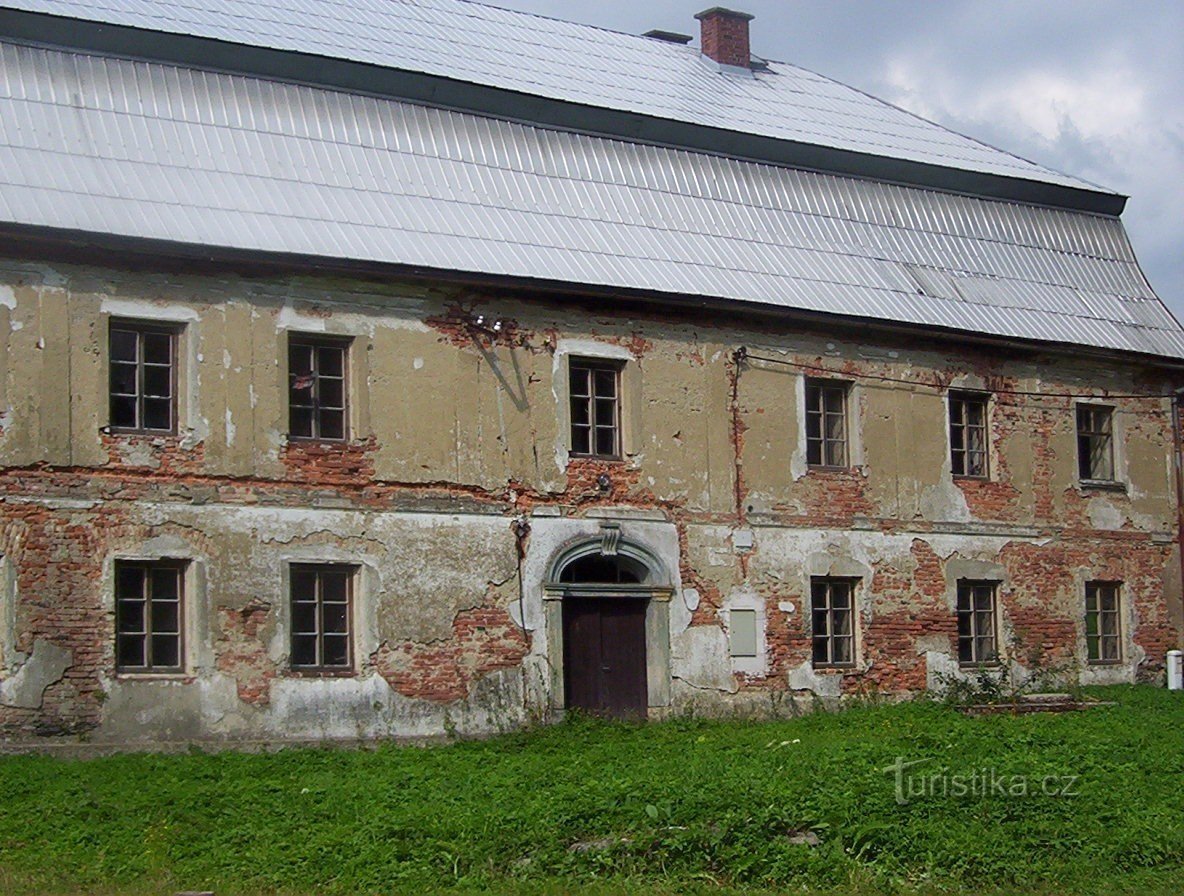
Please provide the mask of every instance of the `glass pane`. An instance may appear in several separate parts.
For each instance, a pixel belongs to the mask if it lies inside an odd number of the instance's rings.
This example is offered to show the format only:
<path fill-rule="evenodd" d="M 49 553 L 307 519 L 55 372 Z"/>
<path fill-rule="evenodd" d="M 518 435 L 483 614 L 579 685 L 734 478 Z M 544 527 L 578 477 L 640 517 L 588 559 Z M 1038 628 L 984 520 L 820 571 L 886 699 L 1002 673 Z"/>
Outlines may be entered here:
<path fill-rule="evenodd" d="M 603 456 L 614 456 L 617 454 L 616 440 L 616 429 L 611 427 L 605 428 L 601 427 L 597 427 L 596 434 L 596 454 Z"/>
<path fill-rule="evenodd" d="M 826 418 L 826 437 L 830 440 L 842 440 L 845 436 L 845 420 L 843 415 L 827 413 Z"/>
<path fill-rule="evenodd" d="M 316 604 L 312 603 L 299 602 L 292 604 L 292 631 L 298 634 L 316 634 Z"/>
<path fill-rule="evenodd" d="M 116 627 L 118 632 L 132 634 L 145 632 L 145 602 L 139 601 L 120 600 L 117 605 L 117 614 Z"/>
<path fill-rule="evenodd" d="M 292 649 L 291 664 L 295 666 L 313 666 L 317 664 L 316 647 L 317 639 L 315 635 L 294 635 L 292 641 Z"/>
<path fill-rule="evenodd" d="M 172 365 L 172 338 L 170 334 L 148 332 L 143 335 L 144 362 L 151 364 Z"/>
<path fill-rule="evenodd" d="M 595 379 L 595 390 L 597 396 L 608 398 L 615 397 L 616 393 L 616 384 L 617 376 L 615 371 L 609 370 L 597 370 L 594 375 Z"/>
<path fill-rule="evenodd" d="M 959 656 L 959 662 L 964 663 L 970 663 L 974 662 L 973 645 L 972 639 L 965 637 L 960 637 L 958 646 Z M 963 620 L 959 620 L 961 630 Z"/>
<path fill-rule="evenodd" d="M 974 590 L 974 607 L 977 612 L 989 612 L 992 608 L 992 592 L 988 589 L 979 587 Z"/>
<path fill-rule="evenodd" d="M 290 435 L 300 438 L 309 438 L 313 436 L 313 428 L 312 423 L 313 415 L 311 409 L 292 406 L 290 409 Z"/>
<path fill-rule="evenodd" d="M 852 662 L 852 644 L 853 642 L 851 638 L 844 637 L 835 639 L 833 645 L 834 654 L 833 658 L 833 662 L 838 663 L 848 663 Z"/>
<path fill-rule="evenodd" d="M 844 402 L 845 394 L 842 389 L 834 388 L 827 388 L 822 390 L 824 401 L 824 408 L 828 415 L 835 415 L 842 416 L 844 409 Z"/>
<path fill-rule="evenodd" d="M 573 398 L 571 402 L 571 407 L 572 423 L 578 425 L 585 425 L 590 424 L 590 402 L 582 398 Z"/>
<path fill-rule="evenodd" d="M 171 368 L 145 365 L 143 372 L 143 394 L 146 396 L 167 398 L 171 396 Z"/>
<path fill-rule="evenodd" d="M 851 591 L 850 586 L 843 584 L 834 584 L 831 589 L 831 606 L 837 609 L 845 609 L 850 607 L 850 599 Z"/>
<path fill-rule="evenodd" d="M 303 567 L 292 567 L 290 571 L 290 592 L 293 600 L 316 601 L 316 574 L 314 570 Z"/>
<path fill-rule="evenodd" d="M 348 597 L 348 584 L 349 574 L 344 571 L 325 571 L 321 573 L 322 589 L 322 599 L 327 602 L 345 602 Z"/>
<path fill-rule="evenodd" d="M 152 635 L 152 651 L 151 664 L 156 667 L 179 667 L 179 638 L 175 635 Z"/>
<path fill-rule="evenodd" d="M 161 430 L 168 430 L 172 429 L 171 412 L 171 399 L 145 398 L 143 402 L 144 416 L 143 425 L 144 429 Z"/>
<path fill-rule="evenodd" d="M 322 378 L 319 382 L 319 397 L 321 406 L 328 408 L 344 408 L 344 384 L 342 380 Z"/>
<path fill-rule="evenodd" d="M 137 395 L 137 369 L 136 364 L 118 363 L 113 362 L 110 366 L 110 389 L 111 393 L 122 395 Z"/>
<path fill-rule="evenodd" d="M 829 612 L 824 608 L 818 608 L 813 610 L 812 615 L 812 631 L 815 636 L 821 636 L 829 634 L 828 622 L 829 620 Z"/>
<path fill-rule="evenodd" d="M 296 344 L 289 344 L 289 376 L 295 379 L 308 377 L 313 371 L 312 359 L 314 354 L 311 346 Z"/>
<path fill-rule="evenodd" d="M 323 640 L 323 648 L 324 654 L 322 662 L 325 666 L 343 667 L 348 665 L 348 638 L 343 635 L 324 635 Z"/>
<path fill-rule="evenodd" d="M 960 611 L 958 615 L 958 633 L 960 638 L 969 638 L 973 633 L 972 629 L 973 625 L 972 620 L 972 614 Z"/>
<path fill-rule="evenodd" d="M 1101 633 L 1106 636 L 1116 636 L 1118 632 L 1118 618 L 1116 613 L 1110 612 L 1101 613 L 1100 619 L 1101 625 Z"/>
<path fill-rule="evenodd" d="M 828 641 L 826 637 L 816 635 L 813 639 L 813 644 L 812 659 L 815 664 L 824 664 L 829 663 L 828 646 Z"/>
<path fill-rule="evenodd" d="M 590 386 L 590 381 L 591 371 L 586 368 L 581 368 L 573 367 L 570 371 L 570 390 L 572 396 L 587 397 L 591 395 Z"/>
<path fill-rule="evenodd" d="M 845 442 L 841 441 L 829 441 L 825 443 L 826 450 L 825 455 L 825 463 L 829 466 L 841 467 L 846 465 L 845 446 Z"/>
<path fill-rule="evenodd" d="M 179 604 L 175 602 L 164 602 L 154 601 L 151 606 L 152 631 L 157 634 L 179 634 Z"/>
<path fill-rule="evenodd" d="M 334 377 L 344 377 L 344 361 L 345 351 L 339 347 L 320 347 L 318 351 L 319 373 L 325 376 Z"/>
<path fill-rule="evenodd" d="M 131 331 L 111 329 L 109 335 L 109 356 L 112 361 L 128 361 L 135 362 L 137 358 L 137 334 Z"/>
<path fill-rule="evenodd" d="M 572 432 L 572 449 L 573 453 L 582 454 L 591 454 L 591 432 L 590 427 L 583 425 L 573 425 Z"/>
<path fill-rule="evenodd" d="M 341 439 L 345 437 L 344 423 L 345 419 L 343 410 L 321 410 L 320 415 L 320 437 L 327 439 Z"/>
<path fill-rule="evenodd" d="M 347 617 L 347 604 L 324 604 L 322 617 L 323 621 L 323 632 L 328 633 L 344 634 L 348 632 Z"/>
<path fill-rule="evenodd" d="M 1095 661 L 1101 659 L 1099 640 L 1095 635 L 1089 635 L 1087 638 L 1087 642 L 1088 658 Z"/>
<path fill-rule="evenodd" d="M 134 598 L 138 599 L 143 597 L 143 586 L 145 571 L 141 566 L 119 564 L 116 568 L 116 596 L 122 598 Z"/>
<path fill-rule="evenodd" d="M 852 634 L 852 626 L 851 628 L 852 614 L 848 611 L 839 611 L 832 614 L 833 634 L 837 635 L 846 636 Z"/>
<path fill-rule="evenodd" d="M 607 426 L 615 425 L 616 419 L 616 403 L 614 399 L 608 399 L 600 398 L 595 400 L 595 407 L 596 421 L 598 425 Z"/>
<path fill-rule="evenodd" d="M 174 569 L 154 569 L 151 573 L 151 592 L 154 600 L 176 600 L 179 593 L 179 572 Z"/>
<path fill-rule="evenodd" d="M 144 649 L 146 638 L 142 635 L 120 635 L 117 640 L 117 664 L 122 667 L 141 667 L 145 665 Z"/>
<path fill-rule="evenodd" d="M 1117 636 L 1109 636 L 1101 638 L 1102 654 L 1102 659 L 1108 661 L 1116 661 L 1120 659 L 1119 644 Z"/>

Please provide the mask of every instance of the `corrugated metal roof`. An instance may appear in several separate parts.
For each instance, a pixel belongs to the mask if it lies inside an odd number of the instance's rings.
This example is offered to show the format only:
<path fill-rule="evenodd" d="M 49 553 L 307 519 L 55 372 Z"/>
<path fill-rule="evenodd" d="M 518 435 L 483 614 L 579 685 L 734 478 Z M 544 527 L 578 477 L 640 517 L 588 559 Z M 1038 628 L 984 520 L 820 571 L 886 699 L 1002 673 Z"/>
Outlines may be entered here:
<path fill-rule="evenodd" d="M 1 7 L 335 58 L 422 73 L 589 106 L 882 157 L 1117 195 L 1080 179 L 1054 171 L 953 132 L 830 79 L 781 61 L 750 77 L 723 73 L 700 57 L 698 49 L 460 0 L 63 0 L 2 0 Z"/>
<path fill-rule="evenodd" d="M 1117 218 L 948 194 L 534 127 L 395 101 L 232 75 L 0 43 L 0 221 L 253 251 L 291 253 L 726 299 L 1027 339 L 1064 342 L 1184 358 L 1184 332 L 1150 291 Z"/>

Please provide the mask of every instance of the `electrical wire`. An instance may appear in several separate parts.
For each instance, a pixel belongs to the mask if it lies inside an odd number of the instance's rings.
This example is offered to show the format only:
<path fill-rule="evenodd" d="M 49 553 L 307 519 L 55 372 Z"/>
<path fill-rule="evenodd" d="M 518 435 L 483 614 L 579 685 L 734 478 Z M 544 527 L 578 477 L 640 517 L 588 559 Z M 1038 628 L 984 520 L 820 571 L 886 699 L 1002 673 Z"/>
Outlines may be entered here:
<path fill-rule="evenodd" d="M 855 373 L 830 369 L 819 364 L 753 355 L 743 345 L 736 353 L 736 360 L 740 362 L 749 361 L 777 364 L 844 379 L 868 380 L 905 385 L 916 388 L 928 388 L 944 392 L 948 387 L 939 384 L 869 373 Z M 991 394 L 1056 399 L 1070 398 L 1105 399 L 1167 399 L 1172 397 L 1170 393 L 1159 392 L 1151 393 L 1108 393 L 1100 396 L 1095 392 L 1056 392 L 1004 389 L 990 389 Z"/>

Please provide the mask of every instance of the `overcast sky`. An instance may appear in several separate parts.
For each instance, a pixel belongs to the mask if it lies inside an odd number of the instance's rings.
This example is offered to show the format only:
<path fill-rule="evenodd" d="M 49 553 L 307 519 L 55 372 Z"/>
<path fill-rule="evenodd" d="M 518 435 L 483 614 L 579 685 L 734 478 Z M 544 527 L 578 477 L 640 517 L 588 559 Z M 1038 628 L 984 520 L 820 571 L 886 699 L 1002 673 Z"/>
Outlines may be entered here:
<path fill-rule="evenodd" d="M 997 147 L 1131 196 L 1123 218 L 1148 280 L 1180 320 L 1184 320 L 1184 0 L 815 0 L 736 0 L 728 6 L 754 14 L 751 45 L 758 56 L 794 63 L 841 81 Z M 639 34 L 654 27 L 698 36 L 694 13 L 713 4 L 710 0 L 602 0 L 590 4 L 562 0 L 486 0 L 496 5 Z"/>

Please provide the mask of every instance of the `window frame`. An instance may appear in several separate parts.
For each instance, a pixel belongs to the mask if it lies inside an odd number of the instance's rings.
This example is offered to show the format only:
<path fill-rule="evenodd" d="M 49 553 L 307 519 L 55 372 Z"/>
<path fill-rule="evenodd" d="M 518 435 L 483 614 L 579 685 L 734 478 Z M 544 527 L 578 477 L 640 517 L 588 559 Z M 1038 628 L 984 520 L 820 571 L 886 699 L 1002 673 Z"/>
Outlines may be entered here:
<path fill-rule="evenodd" d="M 574 355 L 568 357 L 568 453 L 571 458 L 619 461 L 624 457 L 622 424 L 623 418 L 623 372 L 626 363 L 622 360 Z M 615 393 L 611 396 L 602 396 L 597 393 L 595 373 L 612 373 Z M 614 451 L 610 454 L 597 451 L 597 430 L 611 427 Z M 613 400 L 612 424 L 600 424 L 597 408 L 598 401 Z M 588 370 L 588 395 L 577 395 L 575 388 L 576 370 Z M 587 428 L 588 452 L 577 450 L 577 428 Z M 577 400 L 586 403 L 588 423 L 577 423 L 575 409 Z"/>
<path fill-rule="evenodd" d="M 189 561 L 176 559 L 147 560 L 133 559 L 116 559 L 114 569 L 113 591 L 114 601 L 113 620 L 116 674 L 121 676 L 184 675 L 186 668 L 186 573 Z M 176 603 L 176 632 L 155 632 L 154 627 L 152 603 Z M 153 573 L 170 571 L 176 576 L 176 600 L 165 599 L 155 600 L 152 594 Z M 128 569 L 142 570 L 141 599 L 129 599 L 120 593 L 120 573 Z M 124 637 L 143 638 L 142 655 L 146 661 L 142 666 L 122 663 L 120 643 Z M 144 605 L 140 631 L 127 631 L 121 626 L 122 604 L 141 601 Z M 176 664 L 155 663 L 154 639 L 158 637 L 171 637 L 176 639 Z"/>
<path fill-rule="evenodd" d="M 817 576 L 810 579 L 810 608 L 811 666 L 816 669 L 851 669 L 857 666 L 857 610 L 856 591 L 859 579 L 825 576 Z M 845 634 L 835 634 L 835 613 L 845 610 L 848 616 L 849 632 Z M 835 661 L 836 643 L 841 640 L 847 642 L 849 659 Z M 834 591 L 840 587 L 846 589 L 847 607 L 834 607 Z M 818 613 L 823 613 L 826 622 L 825 631 L 819 632 L 817 624 Z M 825 644 L 826 660 L 818 660 L 817 654 L 820 643 Z M 823 596 L 823 606 L 818 606 L 817 602 L 820 590 Z"/>
<path fill-rule="evenodd" d="M 355 619 L 357 565 L 337 562 L 293 562 L 288 565 L 288 587 L 287 604 L 289 628 L 288 668 L 291 673 L 298 676 L 317 677 L 352 676 L 356 674 L 354 641 L 356 636 Z M 345 579 L 345 629 L 344 633 L 326 632 L 324 624 L 324 585 L 322 577 L 326 573 L 344 574 Z M 346 661 L 342 664 L 324 664 L 324 636 L 343 634 L 346 647 Z M 297 632 L 296 608 L 297 603 L 313 603 L 315 607 L 316 632 Z M 315 637 L 316 663 L 303 663 L 295 661 L 297 637 Z M 311 573 L 315 578 L 313 601 L 296 599 L 296 581 L 298 573 Z"/>
<path fill-rule="evenodd" d="M 959 479 L 989 481 L 991 468 L 990 433 L 990 394 L 971 390 L 950 390 L 948 394 L 948 433 L 952 477 Z M 970 423 L 966 409 L 972 404 L 981 406 L 982 422 L 978 424 Z M 976 429 L 981 430 L 981 449 L 971 449 L 971 432 Z M 981 454 L 981 472 L 970 472 L 970 458 L 976 454 Z M 955 430 L 960 430 L 962 447 L 955 447 Z M 962 471 L 957 470 L 957 459 L 960 453 L 962 458 Z M 961 408 L 960 420 L 955 420 L 955 407 Z"/>
<path fill-rule="evenodd" d="M 178 431 L 179 409 L 178 393 L 180 380 L 179 361 L 179 344 L 184 325 L 122 318 L 109 318 L 108 324 L 106 361 L 107 365 L 108 431 L 121 434 L 167 436 L 176 435 Z M 116 393 L 114 380 L 116 369 L 129 363 L 114 358 L 113 341 L 115 332 L 134 333 L 136 345 L 135 373 L 135 393 Z M 148 427 L 144 425 L 144 403 L 146 398 L 153 399 L 167 398 L 168 404 L 169 424 L 167 428 Z M 169 374 L 169 396 L 146 396 L 145 391 L 145 368 L 167 366 Z M 169 360 L 167 365 L 145 361 L 144 338 L 147 334 L 168 336 L 169 342 Z M 115 423 L 115 398 L 134 398 L 137 425 L 129 426 Z"/>
<path fill-rule="evenodd" d="M 1089 402 L 1078 402 L 1075 406 L 1074 420 L 1077 449 L 1077 469 L 1079 481 L 1089 484 L 1115 485 L 1120 484 L 1117 478 L 1117 461 L 1115 439 L 1115 406 Z M 1092 446 L 1088 447 L 1090 439 L 1104 438 L 1106 451 L 1105 461 L 1109 468 L 1108 475 L 1098 476 L 1092 464 L 1094 454 Z M 1083 428 L 1083 415 L 1093 415 L 1104 412 L 1105 427 L 1103 430 Z M 1095 420 L 1090 420 L 1091 427 L 1097 424 Z"/>
<path fill-rule="evenodd" d="M 845 470 L 851 468 L 851 440 L 850 407 L 851 382 L 846 380 L 810 377 L 806 379 L 804 391 L 805 407 L 806 462 L 809 468 L 827 470 Z M 837 416 L 842 422 L 842 438 L 827 437 L 825 424 L 828 416 Z M 841 411 L 836 413 L 827 409 L 826 393 L 839 394 L 841 401 Z M 829 463 L 827 446 L 833 444 L 841 445 L 841 463 Z M 818 420 L 818 436 L 811 436 L 811 420 Z M 811 460 L 812 454 L 811 450 L 814 445 L 818 446 L 817 461 Z M 817 390 L 817 401 L 812 401 L 812 390 Z"/>
<path fill-rule="evenodd" d="M 957 582 L 957 599 L 956 606 L 958 645 L 958 663 L 961 668 L 989 668 L 1001 665 L 999 630 L 999 581 L 962 579 Z M 987 611 L 980 610 L 977 605 L 977 598 L 980 594 L 980 589 L 986 589 L 989 596 L 990 605 Z M 989 637 L 991 656 L 985 659 L 980 655 L 979 643 Z M 989 619 L 989 630 L 985 635 L 979 626 L 984 615 Z M 963 659 L 963 642 L 970 643 L 971 659 Z M 964 631 L 964 625 L 969 622 L 969 632 Z M 964 596 L 968 599 L 964 607 Z"/>
<path fill-rule="evenodd" d="M 287 350 L 288 354 L 287 375 L 288 441 L 344 443 L 351 439 L 350 362 L 353 337 L 345 336 L 289 332 Z M 293 352 L 301 347 L 313 350 L 313 369 L 308 376 L 312 376 L 311 389 L 312 404 L 298 403 L 294 401 L 295 382 L 298 376 L 293 370 Z M 341 351 L 341 377 L 322 375 L 318 370 L 319 352 L 324 349 Z M 320 401 L 321 379 L 330 380 L 341 379 L 341 407 L 322 405 Z M 341 436 L 327 436 L 323 434 L 324 425 L 321 414 L 326 411 L 341 412 Z M 311 434 L 306 435 L 294 432 L 295 412 L 299 409 L 309 411 Z"/>
<path fill-rule="evenodd" d="M 1122 611 L 1122 582 L 1113 580 L 1092 580 L 1085 583 L 1085 630 L 1087 663 L 1092 666 L 1108 666 L 1124 664 Z M 1113 632 L 1108 634 L 1100 627 L 1104 615 L 1113 616 Z M 1107 591 L 1113 602 L 1113 608 L 1104 610 L 1098 601 Z M 1114 653 L 1113 657 L 1106 657 L 1103 647 L 1104 639 L 1109 639 L 1113 642 Z M 1095 634 L 1090 634 L 1090 615 L 1096 615 Z M 1096 646 L 1098 655 L 1094 656 Z"/>

